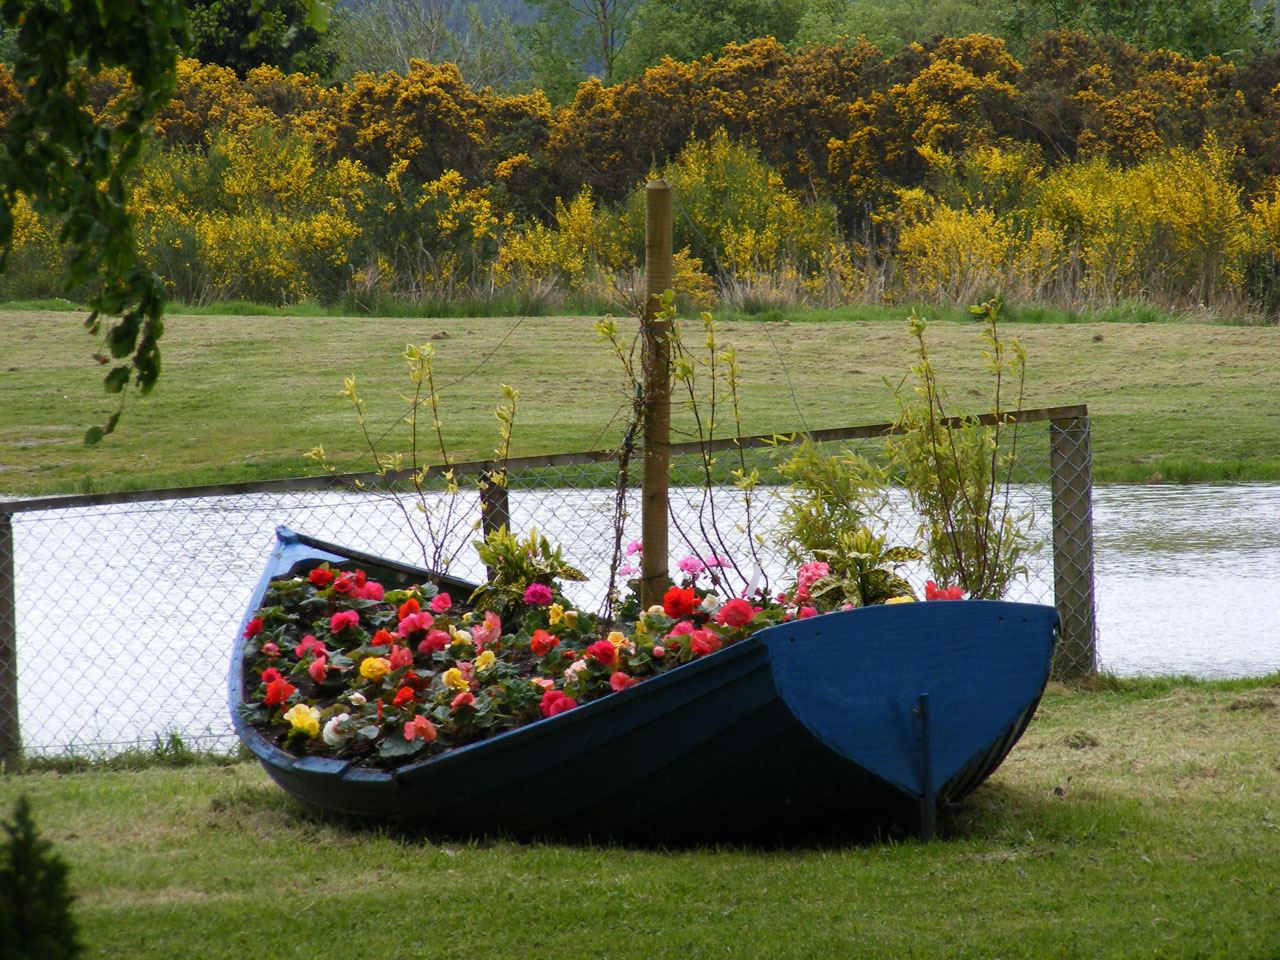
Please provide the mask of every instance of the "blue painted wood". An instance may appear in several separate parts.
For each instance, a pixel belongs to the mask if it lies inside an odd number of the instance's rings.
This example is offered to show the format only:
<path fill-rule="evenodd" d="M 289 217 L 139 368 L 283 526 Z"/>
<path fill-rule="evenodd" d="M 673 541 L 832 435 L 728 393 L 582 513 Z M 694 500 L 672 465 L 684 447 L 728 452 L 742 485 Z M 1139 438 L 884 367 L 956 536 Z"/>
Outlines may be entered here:
<path fill-rule="evenodd" d="M 243 687 L 241 639 L 234 644 L 228 691 L 237 732 L 277 782 L 314 809 L 359 819 L 412 822 L 440 833 L 492 833 L 703 842 L 719 840 L 779 840 L 826 832 L 861 833 L 896 822 L 917 826 L 925 797 L 917 705 L 922 694 L 929 696 L 932 798 L 937 805 L 960 800 L 995 770 L 1026 727 L 1047 680 L 1057 615 L 1051 607 L 986 601 L 950 601 L 870 607 L 783 624 L 641 684 L 567 712 L 391 771 L 364 768 L 329 758 L 288 756 L 243 723 L 235 712 Z M 243 621 L 257 609 L 270 581 L 297 567 L 345 559 L 342 548 L 283 530 Z M 427 572 L 396 565 L 423 578 Z"/>

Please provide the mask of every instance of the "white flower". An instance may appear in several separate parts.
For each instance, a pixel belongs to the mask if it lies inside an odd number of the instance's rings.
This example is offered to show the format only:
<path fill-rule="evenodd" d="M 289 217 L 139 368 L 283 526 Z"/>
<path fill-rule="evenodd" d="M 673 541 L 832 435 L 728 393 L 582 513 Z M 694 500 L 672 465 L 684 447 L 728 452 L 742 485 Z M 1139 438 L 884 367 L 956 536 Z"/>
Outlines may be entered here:
<path fill-rule="evenodd" d="M 364 706 L 367 702 L 367 698 L 362 692 L 357 691 L 352 693 L 348 697 L 349 700 L 354 706 L 359 707 Z"/>
<path fill-rule="evenodd" d="M 576 679 L 578 674 L 586 667 L 586 659 L 577 659 L 564 670 L 564 675 L 567 680 L 572 682 Z"/>
<path fill-rule="evenodd" d="M 697 609 L 699 613 L 710 616 L 719 610 L 721 602 L 715 594 L 708 593 L 702 600 Z"/>
<path fill-rule="evenodd" d="M 332 747 L 340 747 L 350 739 L 351 734 L 342 732 L 338 730 L 339 725 L 350 719 L 350 714 L 344 712 L 333 717 L 323 726 L 322 735 L 324 742 Z"/>

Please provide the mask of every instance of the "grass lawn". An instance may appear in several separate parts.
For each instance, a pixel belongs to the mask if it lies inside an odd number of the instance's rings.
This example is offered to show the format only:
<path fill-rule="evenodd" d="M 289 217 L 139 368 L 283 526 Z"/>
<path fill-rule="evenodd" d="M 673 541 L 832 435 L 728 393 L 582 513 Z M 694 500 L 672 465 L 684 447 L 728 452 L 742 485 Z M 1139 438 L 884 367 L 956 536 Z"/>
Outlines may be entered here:
<path fill-rule="evenodd" d="M 999 771 L 949 820 L 945 837 L 925 845 L 907 836 L 876 844 L 776 850 L 725 849 L 665 850 L 412 836 L 312 821 L 254 764 L 60 774 L 51 772 L 0 775 L 0 807 L 7 815 L 20 793 L 30 795 L 39 829 L 68 861 L 87 956 L 210 960 L 251 956 L 375 958 L 664 957 L 1170 957 L 1271 958 L 1280 934 L 1280 675 L 1248 681 L 1101 680 L 1092 691 L 1052 685 L 1029 731 Z"/>
<path fill-rule="evenodd" d="M 590 318 L 449 319 L 178 315 L 166 318 L 163 376 L 150 397 L 131 395 L 118 431 L 93 449 L 80 442 L 87 427 L 104 422 L 115 402 L 101 392 L 94 341 L 83 332 L 76 312 L 0 310 L 0 410 L 0 494 L 26 494 L 143 488 L 316 473 L 304 452 L 322 444 L 342 468 L 369 469 L 351 408 L 337 396 L 345 377 L 356 375 L 374 433 L 391 428 L 407 407 L 398 395 L 408 388 L 400 352 L 406 342 L 434 342 L 445 433 L 457 459 L 488 458 L 497 440 L 493 412 L 504 382 L 521 391 L 513 453 L 523 455 L 610 446 L 621 432 L 617 417 L 629 401 L 619 369 L 596 340 Z M 1004 332 L 1025 342 L 1029 356 L 1028 407 L 1087 403 L 1093 418 L 1096 480 L 1280 479 L 1280 328 L 1188 323 L 1104 322 L 1036 322 L 1007 322 Z M 890 382 L 900 381 L 912 357 L 901 319 L 845 320 L 797 316 L 796 321 L 725 321 L 721 341 L 737 346 L 744 368 L 743 432 L 780 432 L 886 421 L 896 413 Z M 936 364 L 958 408 L 980 411 L 990 403 L 979 324 L 947 320 L 929 327 Z"/>

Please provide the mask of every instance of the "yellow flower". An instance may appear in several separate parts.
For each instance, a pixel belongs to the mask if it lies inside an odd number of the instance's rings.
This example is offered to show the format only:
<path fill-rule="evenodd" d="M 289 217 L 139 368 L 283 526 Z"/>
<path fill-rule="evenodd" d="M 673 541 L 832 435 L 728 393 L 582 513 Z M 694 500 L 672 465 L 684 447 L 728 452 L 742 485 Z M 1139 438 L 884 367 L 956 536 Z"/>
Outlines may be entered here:
<path fill-rule="evenodd" d="M 450 624 L 449 631 L 452 639 L 451 645 L 471 645 L 475 642 L 470 634 L 459 630 Z"/>
<path fill-rule="evenodd" d="M 391 672 L 391 664 L 389 659 L 380 657 L 369 657 L 362 661 L 360 667 L 360 672 L 362 676 L 371 681 L 378 681 Z"/>
<path fill-rule="evenodd" d="M 569 629 L 576 629 L 579 615 L 578 611 L 574 610 L 568 610 L 564 612 L 563 616 L 565 624 Z"/>
<path fill-rule="evenodd" d="M 622 648 L 627 642 L 625 635 L 619 631 L 613 631 L 608 634 L 607 639 L 616 648 Z"/>
<path fill-rule="evenodd" d="M 552 603 L 548 609 L 549 624 L 553 626 L 559 624 L 564 618 L 565 612 L 563 606 L 557 603 Z"/>
<path fill-rule="evenodd" d="M 474 661 L 474 665 L 477 671 L 487 670 L 493 666 L 496 661 L 496 657 L 492 650 L 484 650 Z"/>
<path fill-rule="evenodd" d="M 915 598 L 911 596 L 895 596 L 897 597 L 892 597 L 884 601 L 886 605 L 891 604 L 897 604 L 909 602 L 915 602 Z"/>
<path fill-rule="evenodd" d="M 300 731 L 305 733 L 310 737 L 316 737 L 320 731 L 320 726 L 319 722 L 321 714 L 317 708 L 299 702 L 284 715 L 284 719 L 289 721 L 292 725 L 292 731 Z"/>
<path fill-rule="evenodd" d="M 468 681 L 463 677 L 459 669 L 455 667 L 449 669 L 444 672 L 441 678 L 446 687 L 459 691 L 466 691 L 470 689 Z"/>

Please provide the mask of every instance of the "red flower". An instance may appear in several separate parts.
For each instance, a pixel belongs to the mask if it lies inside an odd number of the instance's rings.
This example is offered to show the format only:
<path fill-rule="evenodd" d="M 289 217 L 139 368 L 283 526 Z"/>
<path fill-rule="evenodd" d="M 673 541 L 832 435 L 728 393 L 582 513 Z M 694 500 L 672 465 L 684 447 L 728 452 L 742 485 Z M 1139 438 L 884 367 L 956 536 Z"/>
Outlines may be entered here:
<path fill-rule="evenodd" d="M 399 619 L 403 619 L 420 611 L 420 606 L 418 602 L 415 598 L 410 597 L 398 608 Z"/>
<path fill-rule="evenodd" d="M 354 578 L 348 575 L 337 579 L 333 584 L 333 588 L 334 592 L 340 595 L 346 595 L 352 593 L 356 586 Z"/>
<path fill-rule="evenodd" d="M 620 671 L 612 674 L 610 678 L 610 685 L 615 692 L 620 692 L 641 681 L 639 679 L 631 676 Z"/>
<path fill-rule="evenodd" d="M 262 672 L 262 681 L 268 684 L 281 678 L 281 674 L 277 668 L 269 667 Z"/>
<path fill-rule="evenodd" d="M 663 600 L 663 607 L 667 615 L 675 619 L 691 614 L 700 602 L 693 588 L 672 587 L 665 594 Z"/>
<path fill-rule="evenodd" d="M 392 702 L 394 707 L 399 707 L 414 700 L 414 690 L 408 686 L 402 686 L 397 690 Z"/>
<path fill-rule="evenodd" d="M 717 621 L 732 627 L 743 627 L 753 619 L 755 612 L 754 608 L 745 599 L 735 598 L 726 602 L 721 608 L 717 615 Z"/>
<path fill-rule="evenodd" d="M 263 703 L 268 706 L 285 703 L 297 688 L 281 677 L 267 684 L 266 693 Z"/>
<path fill-rule="evenodd" d="M 559 638 L 549 634 L 546 630 L 538 628 L 534 633 L 530 641 L 530 647 L 532 652 L 539 657 L 543 657 L 553 648 L 559 644 Z"/>
<path fill-rule="evenodd" d="M 309 579 L 312 585 L 319 589 L 323 589 L 331 584 L 334 580 L 334 574 L 329 570 L 325 568 L 316 568 L 311 571 L 309 575 Z"/>
<path fill-rule="evenodd" d="M 431 630 L 427 634 L 425 639 L 419 643 L 417 650 L 425 656 L 444 649 L 450 645 L 452 639 L 446 631 L 440 630 Z"/>
<path fill-rule="evenodd" d="M 574 708 L 578 705 L 576 699 L 568 697 L 561 690 L 549 689 L 544 694 L 539 707 L 544 717 L 551 717 Z"/>
<path fill-rule="evenodd" d="M 308 671 L 313 680 L 318 684 L 324 683 L 327 671 L 327 659 L 325 655 L 320 655 L 308 666 Z"/>
<path fill-rule="evenodd" d="M 695 656 L 704 656 L 719 650 L 722 645 L 722 640 L 710 630 L 703 629 L 696 631 L 690 635 L 690 649 Z"/>
<path fill-rule="evenodd" d="M 255 616 L 247 623 L 244 632 L 245 639 L 260 635 L 263 631 L 264 625 L 261 617 Z"/>
<path fill-rule="evenodd" d="M 617 651 L 612 642 L 605 640 L 600 640 L 588 646 L 586 651 L 587 655 L 593 658 L 606 667 L 614 667 L 617 662 Z"/>
<path fill-rule="evenodd" d="M 465 691 L 458 694 L 451 702 L 451 711 L 455 712 L 461 707 L 474 707 L 475 701 L 474 695 L 470 691 Z"/>
<path fill-rule="evenodd" d="M 962 587 L 955 585 L 950 587 L 940 588 L 934 581 L 930 580 L 926 582 L 925 591 L 925 596 L 926 600 L 959 600 L 964 598 L 964 591 Z"/>
<path fill-rule="evenodd" d="M 390 644 L 394 641 L 394 637 L 389 632 L 384 629 L 379 629 L 370 641 L 372 646 L 380 646 Z"/>

